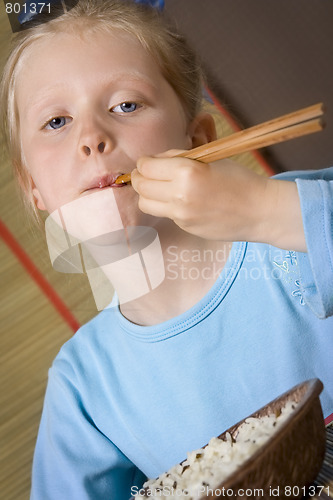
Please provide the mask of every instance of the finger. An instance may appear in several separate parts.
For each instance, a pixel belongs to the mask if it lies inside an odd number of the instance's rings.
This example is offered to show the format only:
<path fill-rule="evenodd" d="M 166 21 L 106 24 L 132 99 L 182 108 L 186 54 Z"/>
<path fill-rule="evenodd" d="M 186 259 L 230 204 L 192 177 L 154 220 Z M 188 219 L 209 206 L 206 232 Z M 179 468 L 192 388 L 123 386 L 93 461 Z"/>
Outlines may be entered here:
<path fill-rule="evenodd" d="M 174 186 L 172 181 L 159 181 L 142 178 L 137 182 L 135 191 L 136 190 L 141 197 L 152 200 L 156 200 L 164 202 L 169 202 L 173 199 L 174 195 Z"/>
<path fill-rule="evenodd" d="M 171 181 L 163 181 L 150 179 L 145 177 L 136 169 L 132 171 L 131 178 L 131 182 L 132 186 L 137 193 L 142 197 L 153 200 L 167 201 L 171 188 L 168 189 L 169 184 L 171 184 Z"/>
<path fill-rule="evenodd" d="M 139 209 L 143 212 L 150 215 L 158 217 L 166 217 L 171 218 L 169 212 L 169 206 L 168 204 L 161 201 L 147 199 L 147 198 L 140 197 L 138 205 L 139 205 Z"/>
<path fill-rule="evenodd" d="M 179 168 L 179 158 L 171 158 L 143 157 L 138 160 L 137 164 L 137 168 L 141 175 L 147 178 L 158 180 L 171 180 L 175 176 L 176 168 Z"/>

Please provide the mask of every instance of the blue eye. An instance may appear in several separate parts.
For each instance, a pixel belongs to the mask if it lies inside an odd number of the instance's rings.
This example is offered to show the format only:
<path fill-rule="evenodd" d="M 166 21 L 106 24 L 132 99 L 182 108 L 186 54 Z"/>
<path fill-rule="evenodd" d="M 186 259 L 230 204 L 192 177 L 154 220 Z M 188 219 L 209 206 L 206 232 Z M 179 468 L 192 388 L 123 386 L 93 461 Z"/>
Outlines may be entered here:
<path fill-rule="evenodd" d="M 68 123 L 69 119 L 70 118 L 62 117 L 55 117 L 46 123 L 45 128 L 48 129 L 52 129 L 54 130 L 59 129 L 66 125 Z"/>
<path fill-rule="evenodd" d="M 131 113 L 135 111 L 140 107 L 137 103 L 131 102 L 124 102 L 112 108 L 111 109 L 112 112 L 119 113 Z"/>

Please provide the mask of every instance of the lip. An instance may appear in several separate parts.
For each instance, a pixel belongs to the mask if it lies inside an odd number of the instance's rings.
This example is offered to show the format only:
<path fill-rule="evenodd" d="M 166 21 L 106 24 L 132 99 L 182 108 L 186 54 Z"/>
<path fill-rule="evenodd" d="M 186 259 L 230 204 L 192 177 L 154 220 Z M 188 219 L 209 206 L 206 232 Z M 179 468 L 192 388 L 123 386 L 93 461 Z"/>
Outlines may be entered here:
<path fill-rule="evenodd" d="M 116 184 L 115 182 L 118 177 L 124 174 L 122 172 L 114 175 L 109 174 L 102 176 L 96 177 L 89 182 L 87 187 L 81 192 L 84 193 L 89 193 L 96 190 L 99 190 L 107 188 L 115 188 L 124 187 L 127 185 L 125 184 Z"/>

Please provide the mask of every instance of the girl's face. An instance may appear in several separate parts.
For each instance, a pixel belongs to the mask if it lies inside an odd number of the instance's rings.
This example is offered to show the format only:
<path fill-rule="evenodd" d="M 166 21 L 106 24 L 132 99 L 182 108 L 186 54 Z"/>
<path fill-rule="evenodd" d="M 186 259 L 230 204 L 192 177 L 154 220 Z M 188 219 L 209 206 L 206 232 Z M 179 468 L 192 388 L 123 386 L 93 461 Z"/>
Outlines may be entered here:
<path fill-rule="evenodd" d="M 57 34 L 52 39 L 36 42 L 31 48 L 18 75 L 17 90 L 21 140 L 24 161 L 32 180 L 33 192 L 39 208 L 50 213 L 63 205 L 100 189 L 114 189 L 119 209 L 126 209 L 127 224 L 139 224 L 141 215 L 137 205 L 137 195 L 131 186 L 111 187 L 118 175 L 133 171 L 140 156 L 157 154 L 172 148 L 186 149 L 192 146 L 189 129 L 182 106 L 175 92 L 162 75 L 158 66 L 134 37 L 122 34 L 113 35 L 100 33 L 81 38 L 65 34 Z"/>

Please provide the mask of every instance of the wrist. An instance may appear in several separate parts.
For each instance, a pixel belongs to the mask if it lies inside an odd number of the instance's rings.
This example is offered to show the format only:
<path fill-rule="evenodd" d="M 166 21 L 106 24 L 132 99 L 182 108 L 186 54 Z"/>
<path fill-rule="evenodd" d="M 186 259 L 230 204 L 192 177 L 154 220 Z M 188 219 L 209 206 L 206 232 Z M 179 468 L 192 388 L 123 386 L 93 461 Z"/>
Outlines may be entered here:
<path fill-rule="evenodd" d="M 307 251 L 303 226 L 302 216 L 299 197 L 296 182 L 274 179 L 268 179 L 264 199 L 263 215 L 261 227 L 262 238 L 261 241 L 283 249 L 305 252 Z"/>

